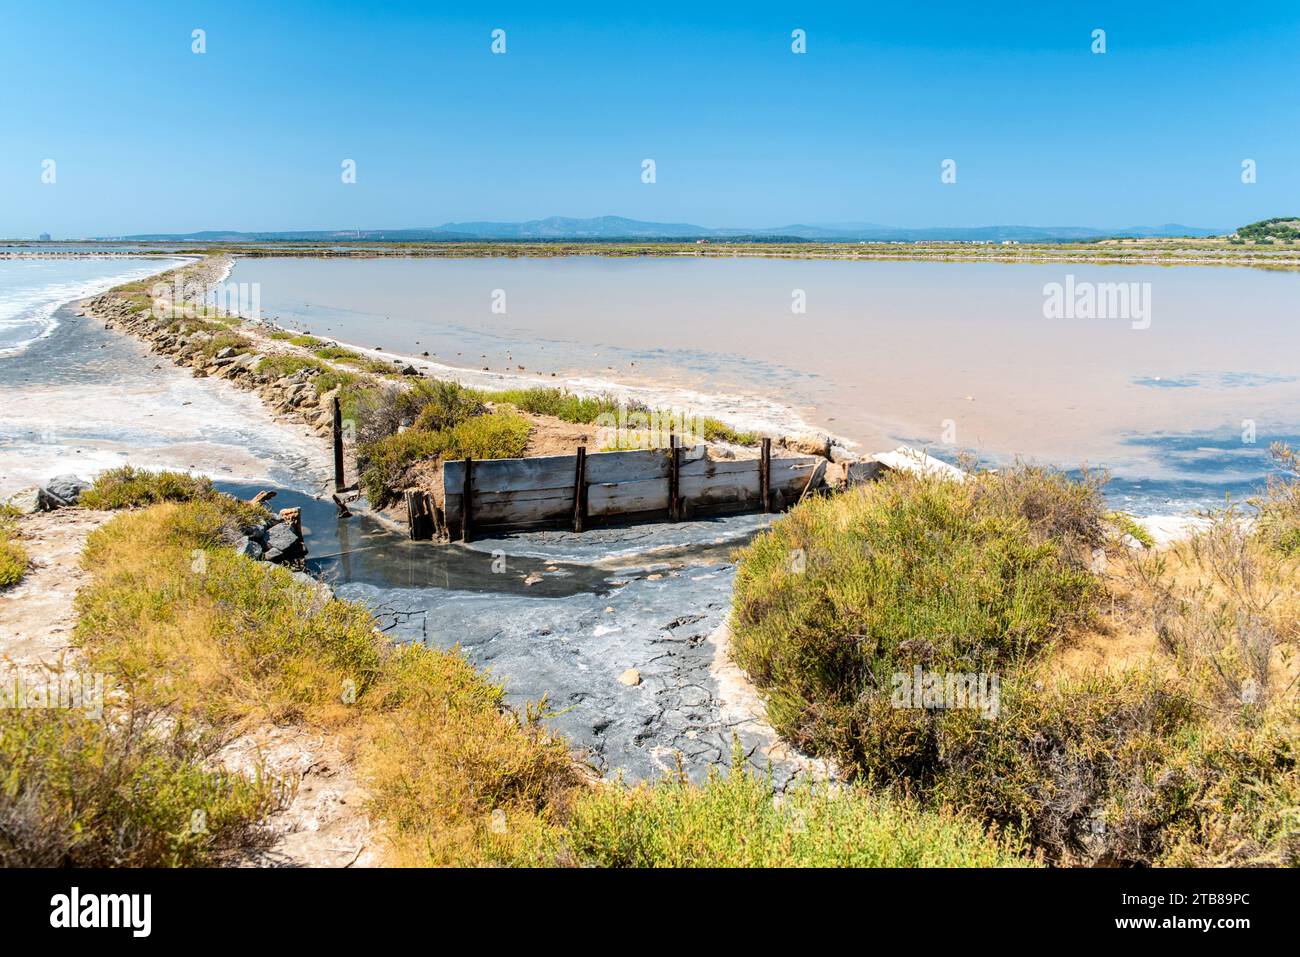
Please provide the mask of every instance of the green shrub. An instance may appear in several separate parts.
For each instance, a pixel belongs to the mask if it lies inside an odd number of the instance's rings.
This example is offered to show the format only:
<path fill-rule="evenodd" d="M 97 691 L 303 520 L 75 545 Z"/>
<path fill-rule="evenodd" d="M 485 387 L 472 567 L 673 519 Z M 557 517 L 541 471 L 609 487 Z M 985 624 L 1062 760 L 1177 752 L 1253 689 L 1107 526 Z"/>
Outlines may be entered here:
<path fill-rule="evenodd" d="M 745 550 L 738 567 L 733 655 L 766 690 L 769 717 L 802 748 L 834 758 L 852 776 L 911 795 L 928 807 L 959 807 L 987 822 L 1016 830 L 1053 862 L 1095 865 L 1300 863 L 1300 841 L 1289 821 L 1300 786 L 1295 689 L 1276 682 L 1277 649 L 1297 630 L 1295 563 L 1268 558 L 1230 514 L 1178 550 L 1128 559 L 1138 571 L 1126 584 L 1128 600 L 1149 613 L 1165 659 L 1138 667 L 1058 675 L 1049 652 L 1064 630 L 1093 623 L 1102 588 L 1082 566 L 1083 556 L 1101 540 L 1102 513 L 1093 483 L 1065 486 L 1057 473 L 1021 468 L 960 483 L 897 476 L 833 500 L 803 503 Z M 890 682 L 916 668 L 941 674 L 987 672 L 998 677 L 995 708 L 931 707 L 893 699 Z"/>
<path fill-rule="evenodd" d="M 1114 526 L 1120 535 L 1129 535 L 1144 547 L 1149 549 L 1155 547 L 1155 540 L 1151 534 L 1135 517 L 1128 513 L 1116 511 L 1109 513 L 1106 517 L 1107 521 Z"/>
<path fill-rule="evenodd" d="M 324 374 L 331 372 L 328 366 L 315 359 L 298 355 L 283 354 L 264 357 L 258 364 L 256 371 L 276 377 L 287 377 L 305 369 Z"/>
<path fill-rule="evenodd" d="M 518 414 L 499 412 L 472 417 L 442 432 L 430 432 L 412 429 L 364 444 L 359 451 L 362 487 L 372 505 L 382 508 L 395 499 L 399 481 L 405 469 L 416 462 L 431 459 L 495 459 L 521 457 L 527 444 L 530 428 L 528 421 Z"/>
<path fill-rule="evenodd" d="M 185 473 L 166 471 L 152 472 L 127 466 L 103 472 L 96 477 L 91 487 L 81 494 L 78 505 L 83 508 L 101 510 L 115 510 L 142 506 L 171 501 L 188 501 L 193 499 L 210 497 L 215 493 L 210 479 Z"/>
<path fill-rule="evenodd" d="M 479 459 L 521 458 L 526 447 L 530 431 L 528 420 L 517 414 L 495 412 L 474 417 L 459 423 L 441 434 L 446 439 L 440 456 L 445 459 L 462 459 L 468 457 Z"/>
<path fill-rule="evenodd" d="M 479 864 L 517 856 L 513 845 L 549 825 L 581 779 L 564 743 L 541 727 L 539 708 L 517 715 L 506 706 L 504 690 L 481 675 L 457 652 L 390 643 L 363 606 L 334 599 L 279 568 L 238 555 L 223 544 L 247 517 L 244 504 L 221 496 L 119 515 L 91 534 L 83 560 L 92 580 L 76 599 L 82 617 L 75 636 L 90 669 L 106 672 L 140 712 L 164 706 L 171 720 L 158 723 L 186 733 L 170 747 L 223 740 L 224 730 L 292 723 L 328 732 L 344 751 L 359 750 L 357 770 L 370 796 L 372 819 L 382 822 L 392 860 L 410 864 Z M 62 854 L 64 828 L 37 828 L 29 844 L 46 856 L 15 858 L 15 862 L 165 864 L 211 863 L 225 849 L 258 841 L 246 827 L 268 810 L 266 785 L 235 778 L 198 776 L 186 749 L 175 752 L 185 761 L 147 774 L 121 774 L 120 752 L 136 762 L 152 756 L 156 738 L 101 736 L 86 754 L 66 740 L 35 746 L 29 736 L 4 739 L 22 758 L 13 777 L 5 751 L 0 754 L 0 865 L 4 860 L 6 785 L 33 817 L 33 788 L 43 771 L 57 778 L 39 805 L 38 821 L 82 808 L 89 845 L 78 858 Z M 95 848 L 120 839 L 141 846 L 134 857 L 111 858 Z M 195 807 L 207 811 L 209 835 L 191 838 L 187 831 Z M 496 810 L 509 815 L 509 833 L 497 834 L 491 827 Z M 148 842 L 172 840 L 155 851 L 136 831 L 137 818 L 155 829 L 143 833 Z"/>
<path fill-rule="evenodd" d="M 422 431 L 439 432 L 456 427 L 485 410 L 475 392 L 450 381 L 435 381 L 427 387 L 427 401 L 416 416 L 414 428 Z"/>
<path fill-rule="evenodd" d="M 1264 495 L 1250 501 L 1257 513 L 1254 525 L 1258 539 L 1280 555 L 1300 556 L 1300 480 L 1300 453 L 1281 443 L 1276 443 L 1270 449 L 1273 459 L 1282 474 L 1271 477 Z"/>
<path fill-rule="evenodd" d="M 365 371 L 380 374 L 391 374 L 394 370 L 394 364 L 378 359 L 368 357 L 353 350 L 337 346 L 324 346 L 314 350 L 314 354 L 322 359 L 341 362 L 358 367 Z"/>
<path fill-rule="evenodd" d="M 226 348 L 231 348 L 238 354 L 248 353 L 252 347 L 252 342 L 246 337 L 235 332 L 224 331 L 214 335 L 209 339 L 202 343 L 199 351 L 208 358 L 214 358 L 218 353 Z"/>
<path fill-rule="evenodd" d="M 745 446 L 757 445 L 761 437 L 756 433 L 739 431 L 716 419 L 706 417 L 701 422 L 701 437 L 707 442 L 722 442 Z"/>
<path fill-rule="evenodd" d="M 737 574 L 733 611 L 734 657 L 769 694 L 769 714 L 777 728 L 804 746 L 844 737 L 846 727 L 857 727 L 852 714 L 877 697 L 890 698 L 890 675 L 908 672 L 918 663 L 931 671 L 1004 673 L 1053 640 L 1071 622 L 1087 616 L 1099 593 L 1094 578 L 1066 545 L 1036 535 L 1036 527 L 1063 519 L 1035 512 L 1031 520 L 1021 508 L 1038 497 L 1028 496 L 1019 475 L 984 475 L 961 483 L 896 473 L 832 499 L 812 499 L 801 504 L 742 551 Z M 1092 503 L 1090 513 L 1099 530 L 1100 505 Z"/>
<path fill-rule="evenodd" d="M 407 467 L 417 462 L 438 457 L 445 445 L 442 434 L 408 429 L 361 445 L 358 451 L 360 470 L 360 485 L 372 507 L 383 508 L 396 499 L 401 477 Z"/>
<path fill-rule="evenodd" d="M 580 866 L 615 867 L 981 867 L 1032 866 L 1021 841 L 1008 834 L 989 833 L 981 824 L 950 811 L 924 812 L 914 803 L 872 794 L 860 786 L 797 786 L 776 799 L 771 782 L 745 769 L 727 774 L 712 771 L 705 785 L 695 787 L 679 776 L 630 789 L 614 786 L 600 788 L 578 797 L 560 839 L 558 856 Z"/>
<path fill-rule="evenodd" d="M 576 424 L 593 424 L 599 415 L 607 413 L 617 414 L 620 407 L 619 400 L 610 395 L 582 397 L 558 388 L 537 387 L 533 388 L 486 392 L 481 395 L 487 401 L 513 405 L 521 411 L 558 418 Z"/>
<path fill-rule="evenodd" d="M 263 509 L 222 496 L 122 514 L 89 535 L 82 562 L 94 575 L 94 585 L 77 595 L 77 640 L 93 670 L 113 675 L 131 689 L 136 701 L 153 706 L 166 705 L 213 726 L 248 717 L 271 721 L 295 720 L 310 710 L 341 706 L 340 673 L 351 679 L 357 695 L 363 695 L 377 673 L 380 651 L 373 635 L 373 621 L 363 608 L 316 595 L 296 582 L 288 570 L 246 559 L 226 546 L 255 517 L 267 517 Z M 178 654 L 190 658 L 183 670 L 175 666 Z"/>
<path fill-rule="evenodd" d="M 236 851 L 267 842 L 256 826 L 283 798 L 271 781 L 217 773 L 206 766 L 209 756 L 178 728 L 168 737 L 140 713 L 110 724 L 69 709 L 0 709 L 0 867 L 170 867 L 220 864 Z M 202 813 L 202 827 L 195 827 L 197 811 Z"/>
<path fill-rule="evenodd" d="M 18 543 L 16 525 L 7 511 L 0 511 L 0 589 L 9 587 L 20 581 L 24 575 L 29 563 L 29 558 L 24 548 Z"/>

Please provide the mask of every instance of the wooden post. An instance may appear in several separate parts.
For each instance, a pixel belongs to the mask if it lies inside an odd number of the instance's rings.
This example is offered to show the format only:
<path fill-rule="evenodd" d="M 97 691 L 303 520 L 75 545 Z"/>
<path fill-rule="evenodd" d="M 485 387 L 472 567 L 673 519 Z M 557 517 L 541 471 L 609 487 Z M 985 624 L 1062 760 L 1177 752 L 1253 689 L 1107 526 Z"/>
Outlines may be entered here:
<path fill-rule="evenodd" d="M 761 451 L 759 469 L 760 493 L 761 508 L 763 513 L 771 512 L 770 503 L 770 474 L 771 452 L 771 439 L 765 436 L 761 442 Z"/>
<path fill-rule="evenodd" d="M 678 438 L 675 434 L 670 437 L 669 457 L 670 461 L 669 482 L 669 501 L 670 521 L 675 522 L 680 521 L 681 506 L 680 499 L 680 460 Z"/>
<path fill-rule="evenodd" d="M 334 483 L 335 491 L 342 491 L 345 487 L 343 444 L 341 410 L 337 394 L 332 400 L 332 431 L 333 451 Z"/>
<path fill-rule="evenodd" d="M 462 499 L 462 542 L 468 542 L 471 534 L 472 496 L 472 474 L 473 458 L 467 456 L 464 460 L 464 473 Z"/>
<path fill-rule="evenodd" d="M 586 481 L 585 476 L 586 454 L 585 446 L 579 446 L 577 450 L 574 496 L 573 529 L 575 533 L 582 533 L 586 514 Z"/>
<path fill-rule="evenodd" d="M 413 540 L 427 540 L 433 537 L 433 518 L 430 507 L 430 500 L 428 494 L 419 490 L 405 491 L 405 499 L 408 517 L 408 535 Z"/>

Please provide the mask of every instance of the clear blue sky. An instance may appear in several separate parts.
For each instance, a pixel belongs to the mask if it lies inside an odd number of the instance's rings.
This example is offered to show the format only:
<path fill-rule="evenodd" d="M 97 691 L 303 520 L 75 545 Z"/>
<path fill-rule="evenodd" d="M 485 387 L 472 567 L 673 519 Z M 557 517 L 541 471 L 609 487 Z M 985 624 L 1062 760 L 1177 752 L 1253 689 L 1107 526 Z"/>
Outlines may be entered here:
<path fill-rule="evenodd" d="M 187 230 L 378 227 L 607 214 L 717 226 L 866 222 L 905 226 L 1007 224 L 1119 226 L 1173 222 L 1218 228 L 1300 209 L 1300 2 L 1025 2 L 796 4 L 501 4 L 447 13 L 439 3 L 133 3 L 0 1 L 0 236 L 75 236 Z M 957 160 L 957 184 L 940 183 L 940 162 Z M 507 54 L 489 51 L 493 28 L 507 30 Z M 356 160 L 358 183 L 341 184 L 340 162 Z M 1092 29 L 1107 30 L 1107 53 L 1090 52 Z M 1258 163 L 1258 183 L 1242 185 L 1241 161 Z M 807 54 L 792 54 L 790 32 L 807 31 Z M 207 53 L 190 52 L 194 28 L 206 29 Z M 640 182 L 644 158 L 657 161 L 657 183 Z M 40 183 L 44 159 L 56 160 L 57 183 Z"/>

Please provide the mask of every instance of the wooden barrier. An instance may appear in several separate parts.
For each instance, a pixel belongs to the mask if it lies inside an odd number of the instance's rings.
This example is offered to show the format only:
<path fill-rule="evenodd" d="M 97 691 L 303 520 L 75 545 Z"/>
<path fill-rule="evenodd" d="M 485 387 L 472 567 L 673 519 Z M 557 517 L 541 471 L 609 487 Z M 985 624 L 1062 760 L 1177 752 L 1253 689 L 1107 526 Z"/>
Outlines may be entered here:
<path fill-rule="evenodd" d="M 464 540 L 470 532 L 563 528 L 582 529 L 618 521 L 679 519 L 740 512 L 784 509 L 822 481 L 825 460 L 814 454 L 772 459 L 770 448 L 758 459 L 709 460 L 703 446 L 683 447 L 674 445 L 672 449 L 595 453 L 580 449 L 576 455 L 477 461 L 451 461 L 443 463 L 444 513 L 449 537 Z"/>

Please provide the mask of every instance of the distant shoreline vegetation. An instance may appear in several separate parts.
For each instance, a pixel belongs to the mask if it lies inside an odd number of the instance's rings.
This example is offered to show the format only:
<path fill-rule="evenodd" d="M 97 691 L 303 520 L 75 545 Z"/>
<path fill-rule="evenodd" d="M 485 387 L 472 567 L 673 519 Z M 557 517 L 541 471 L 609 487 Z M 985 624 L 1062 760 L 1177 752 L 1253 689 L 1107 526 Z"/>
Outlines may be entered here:
<path fill-rule="evenodd" d="M 1300 239 L 1300 216 L 1284 216 L 1260 221 L 1238 228 L 1236 235 L 1236 239 L 1268 243 L 1275 241 L 1293 242 Z"/>

